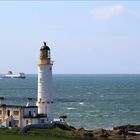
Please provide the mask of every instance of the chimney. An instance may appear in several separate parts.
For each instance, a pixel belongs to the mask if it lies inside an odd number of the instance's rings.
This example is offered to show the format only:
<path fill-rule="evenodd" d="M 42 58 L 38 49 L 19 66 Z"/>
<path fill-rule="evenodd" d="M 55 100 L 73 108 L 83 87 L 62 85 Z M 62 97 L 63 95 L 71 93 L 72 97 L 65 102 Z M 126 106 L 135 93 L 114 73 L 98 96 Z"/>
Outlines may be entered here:
<path fill-rule="evenodd" d="M 0 97 L 0 105 L 2 105 L 2 101 L 4 100 L 4 97 Z"/>
<path fill-rule="evenodd" d="M 28 98 L 27 101 L 26 107 L 30 106 L 30 104 L 32 100 L 32 98 Z"/>

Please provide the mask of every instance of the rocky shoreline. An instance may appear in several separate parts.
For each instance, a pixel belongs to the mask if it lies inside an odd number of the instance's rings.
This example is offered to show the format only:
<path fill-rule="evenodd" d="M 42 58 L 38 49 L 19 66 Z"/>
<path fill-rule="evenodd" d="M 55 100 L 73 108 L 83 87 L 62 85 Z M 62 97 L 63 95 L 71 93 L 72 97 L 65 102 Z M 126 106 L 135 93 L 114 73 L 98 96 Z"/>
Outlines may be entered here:
<path fill-rule="evenodd" d="M 62 139 L 64 137 L 68 138 L 69 136 L 70 140 L 75 140 L 73 139 L 82 140 L 80 139 L 85 140 L 140 140 L 140 125 L 126 125 L 114 127 L 113 130 L 99 129 L 91 130 L 87 130 L 83 128 L 76 129 L 76 128 L 70 125 L 66 124 L 59 123 L 55 123 L 50 126 L 46 125 L 31 125 L 22 129 L 20 132 L 20 134 L 24 135 L 28 135 L 31 129 L 41 129 L 43 128 L 47 130 L 48 129 L 50 129 L 52 132 L 52 134 L 50 134 L 55 136 L 55 133 L 53 133 L 53 130 L 61 130 L 59 134 L 58 132 L 57 135 L 59 138 L 61 134 Z M 46 135 L 48 133 L 47 131 Z"/>
<path fill-rule="evenodd" d="M 76 136 L 74 137 L 78 137 L 88 140 L 140 140 L 140 125 L 126 125 L 114 127 L 113 130 L 99 129 L 91 130 L 87 130 L 83 128 L 76 129 L 75 127 L 66 125 L 56 124 L 56 127 L 61 128 L 59 129 L 67 130 L 72 132 L 72 135 Z"/>
<path fill-rule="evenodd" d="M 93 139 L 97 140 L 95 139 L 99 140 L 97 139 L 106 140 L 140 140 L 140 125 L 124 125 L 122 126 L 118 126 L 113 128 L 113 130 L 100 129 L 92 130 L 86 130 L 83 128 L 77 129 L 75 130 L 77 135 L 77 136 L 81 136 L 86 138 L 89 139 Z"/>

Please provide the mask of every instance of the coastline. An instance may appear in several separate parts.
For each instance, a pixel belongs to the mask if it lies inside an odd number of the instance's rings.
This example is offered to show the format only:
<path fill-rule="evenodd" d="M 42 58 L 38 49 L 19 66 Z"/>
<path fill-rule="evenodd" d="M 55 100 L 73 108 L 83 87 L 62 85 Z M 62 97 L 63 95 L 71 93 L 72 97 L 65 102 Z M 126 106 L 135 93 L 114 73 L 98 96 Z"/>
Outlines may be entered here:
<path fill-rule="evenodd" d="M 86 130 L 83 128 L 76 129 L 75 127 L 65 124 L 54 124 L 54 126 L 50 128 L 48 127 L 44 128 L 42 127 L 35 127 L 37 128 L 30 126 L 30 128 L 26 131 L 23 132 L 25 133 L 21 133 L 21 130 L 23 129 L 17 128 L 0 128 L 0 139 L 3 140 L 9 139 L 12 140 L 20 140 L 18 139 L 27 140 L 45 140 L 47 139 L 52 140 L 140 140 L 140 129 L 140 125 L 128 125 L 120 126 L 113 128 L 113 130 L 100 129 L 90 130 Z M 135 133 L 137 130 L 139 133 Z"/>

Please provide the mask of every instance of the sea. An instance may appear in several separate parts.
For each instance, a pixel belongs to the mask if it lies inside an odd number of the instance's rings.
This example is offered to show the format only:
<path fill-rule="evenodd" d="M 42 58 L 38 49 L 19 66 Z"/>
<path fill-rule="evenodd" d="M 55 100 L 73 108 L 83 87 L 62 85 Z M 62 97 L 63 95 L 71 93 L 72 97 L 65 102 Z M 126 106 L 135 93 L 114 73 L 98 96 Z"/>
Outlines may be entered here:
<path fill-rule="evenodd" d="M 84 127 L 86 129 L 95 129 L 100 128 L 111 129 L 116 126 L 130 124 L 140 124 L 140 75 L 134 74 L 136 75 L 118 74 L 114 75 L 110 74 L 105 75 L 103 74 L 92 75 L 68 74 L 69 75 L 61 74 L 53 74 L 53 91 L 54 105 L 53 107 L 55 119 L 62 115 L 67 115 L 67 120 L 66 118 L 67 123 L 74 126 L 78 128 Z M 37 74 L 31 75 L 27 74 L 25 79 L 0 79 L 0 96 L 5 98 L 3 102 L 4 104 L 15 105 L 26 105 L 28 97 L 32 98 L 32 105 L 36 105 L 37 93 Z"/>

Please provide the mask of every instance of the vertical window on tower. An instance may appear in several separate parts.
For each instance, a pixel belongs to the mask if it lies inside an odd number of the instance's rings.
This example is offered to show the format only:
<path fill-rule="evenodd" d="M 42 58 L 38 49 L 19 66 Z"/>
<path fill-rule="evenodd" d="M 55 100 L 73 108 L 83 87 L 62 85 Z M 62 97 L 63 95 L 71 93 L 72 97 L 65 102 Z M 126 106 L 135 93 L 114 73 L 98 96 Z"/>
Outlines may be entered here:
<path fill-rule="evenodd" d="M 40 78 L 40 82 L 42 82 L 42 78 Z"/>
<path fill-rule="evenodd" d="M 50 58 L 50 50 L 47 50 L 46 55 L 47 58 Z"/>

